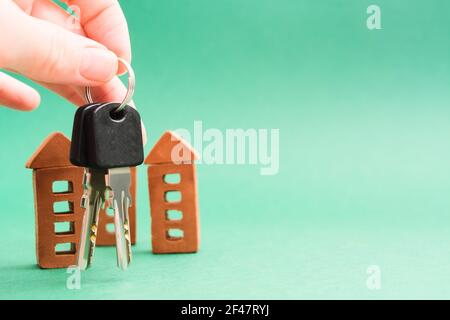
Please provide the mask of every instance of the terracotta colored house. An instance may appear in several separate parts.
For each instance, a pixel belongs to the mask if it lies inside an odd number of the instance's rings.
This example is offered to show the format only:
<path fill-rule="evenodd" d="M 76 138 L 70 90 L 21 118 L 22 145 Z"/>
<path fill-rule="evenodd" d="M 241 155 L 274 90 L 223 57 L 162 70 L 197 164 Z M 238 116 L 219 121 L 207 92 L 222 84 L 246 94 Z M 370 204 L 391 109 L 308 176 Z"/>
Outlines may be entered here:
<path fill-rule="evenodd" d="M 35 202 L 36 248 L 37 263 L 42 268 L 63 268 L 76 264 L 76 256 L 82 224 L 84 209 L 79 206 L 83 192 L 82 181 L 84 169 L 72 165 L 69 160 L 70 146 L 70 140 L 61 133 L 54 133 L 48 136 L 27 162 L 26 167 L 33 170 L 33 185 Z M 104 210 L 100 210 L 99 227 L 97 245 L 115 245 L 114 231 L 108 228 L 108 224 L 113 223 L 113 218 Z M 129 209 L 132 240 L 134 245 L 136 237 L 136 172 L 133 171 L 131 192 L 133 197 L 133 206 Z"/>
<path fill-rule="evenodd" d="M 192 147 L 173 132 L 166 132 L 155 145 L 146 158 L 144 163 L 148 165 L 148 179 L 152 224 L 151 231 L 153 252 L 158 254 L 167 253 L 192 253 L 198 251 L 200 238 L 199 231 L 199 219 L 197 193 L 197 185 L 196 170 L 194 162 L 197 158 L 195 151 Z"/>

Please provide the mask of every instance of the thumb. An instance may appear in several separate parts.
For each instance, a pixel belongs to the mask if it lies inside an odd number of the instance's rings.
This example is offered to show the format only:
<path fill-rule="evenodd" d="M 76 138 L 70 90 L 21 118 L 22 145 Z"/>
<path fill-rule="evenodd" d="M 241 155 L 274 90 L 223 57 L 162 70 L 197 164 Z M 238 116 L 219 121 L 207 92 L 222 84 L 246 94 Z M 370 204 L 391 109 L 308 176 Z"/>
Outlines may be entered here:
<path fill-rule="evenodd" d="M 22 12 L 12 1 L 0 1 L 0 30 L 9 30 L 9 32 L 2 32 L 0 39 L 0 48 L 9 48 L 0 52 L 0 67 L 17 72 L 37 81 L 80 86 L 97 86 L 105 83 L 112 79 L 117 72 L 118 65 L 117 56 L 102 45 L 94 41 L 66 30 L 63 28 L 49 22 L 31 17 Z"/>

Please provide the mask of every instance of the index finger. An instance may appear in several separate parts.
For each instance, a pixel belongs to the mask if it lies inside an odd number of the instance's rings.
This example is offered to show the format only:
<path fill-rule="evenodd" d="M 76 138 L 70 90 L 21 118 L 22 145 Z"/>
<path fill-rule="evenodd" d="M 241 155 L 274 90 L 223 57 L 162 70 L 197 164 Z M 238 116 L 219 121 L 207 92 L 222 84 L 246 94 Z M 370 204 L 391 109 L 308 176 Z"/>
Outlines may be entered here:
<path fill-rule="evenodd" d="M 131 63 L 131 48 L 127 22 L 122 10 L 117 0 L 65 0 L 64 2 L 68 4 L 75 13 L 79 16 L 80 22 L 86 34 L 86 36 L 102 44 L 115 53 L 119 57 L 120 57 Z M 126 71 L 123 68 L 120 72 Z"/>

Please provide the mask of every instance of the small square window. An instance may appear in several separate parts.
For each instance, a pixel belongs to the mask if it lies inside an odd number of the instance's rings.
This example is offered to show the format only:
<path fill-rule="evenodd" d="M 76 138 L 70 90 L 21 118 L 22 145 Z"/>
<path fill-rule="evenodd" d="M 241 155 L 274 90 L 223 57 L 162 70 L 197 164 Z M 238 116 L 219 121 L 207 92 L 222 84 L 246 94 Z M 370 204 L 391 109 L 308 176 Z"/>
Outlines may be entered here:
<path fill-rule="evenodd" d="M 182 220 L 183 216 L 182 211 L 176 210 L 166 210 L 166 220 L 175 221 Z"/>
<path fill-rule="evenodd" d="M 111 233 L 115 233 L 115 227 L 114 223 L 109 223 L 107 224 L 106 225 L 106 230 L 107 232 L 113 234 Z"/>
<path fill-rule="evenodd" d="M 55 222 L 54 225 L 54 231 L 56 235 L 61 235 L 74 234 L 75 230 L 73 221 L 67 221 L 65 222 Z"/>
<path fill-rule="evenodd" d="M 55 251 L 56 255 L 62 255 L 71 254 L 75 254 L 76 250 L 76 246 L 75 243 L 60 243 L 55 245 Z"/>
<path fill-rule="evenodd" d="M 179 184 L 181 181 L 181 175 L 178 173 L 174 173 L 172 174 L 167 174 L 163 176 L 163 179 L 166 184 Z"/>
<path fill-rule="evenodd" d="M 165 201 L 169 203 L 171 203 L 180 202 L 182 199 L 182 195 L 180 191 L 167 191 L 165 194 Z"/>
<path fill-rule="evenodd" d="M 184 231 L 180 229 L 169 229 L 166 234 L 167 239 L 170 240 L 181 240 L 184 236 Z"/>
<path fill-rule="evenodd" d="M 115 213 L 115 211 L 113 207 L 107 207 L 109 208 L 105 208 L 105 212 L 108 217 L 114 217 Z"/>
<path fill-rule="evenodd" d="M 72 193 L 73 191 L 73 183 L 70 181 L 54 181 L 52 185 L 52 192 L 55 194 L 61 194 Z"/>
<path fill-rule="evenodd" d="M 58 201 L 53 203 L 53 210 L 55 214 L 68 214 L 73 213 L 73 207 L 74 209 L 73 202 L 69 201 Z"/>

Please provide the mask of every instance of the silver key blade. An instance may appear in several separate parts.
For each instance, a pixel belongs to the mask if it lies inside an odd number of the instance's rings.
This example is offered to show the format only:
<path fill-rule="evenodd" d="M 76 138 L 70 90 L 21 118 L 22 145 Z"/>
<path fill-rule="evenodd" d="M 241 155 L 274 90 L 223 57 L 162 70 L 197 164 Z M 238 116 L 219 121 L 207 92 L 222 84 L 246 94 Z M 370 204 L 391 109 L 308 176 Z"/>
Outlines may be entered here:
<path fill-rule="evenodd" d="M 114 217 L 117 258 L 117 264 L 122 270 L 126 270 L 131 260 L 131 242 L 128 210 L 131 205 L 131 197 L 129 192 L 131 181 L 131 172 L 129 167 L 125 168 L 114 168 L 108 170 L 108 175 L 107 184 L 112 192 L 113 201 L 112 202 L 115 213 Z"/>
<path fill-rule="evenodd" d="M 96 240 L 98 225 L 99 212 L 105 200 L 105 193 L 106 189 L 105 178 L 105 173 L 103 170 L 87 169 L 86 168 L 83 180 L 83 185 L 85 189 L 82 201 L 82 205 L 85 209 L 82 228 L 77 260 L 78 267 L 82 270 L 86 270 L 90 266 L 93 256 Z"/>

